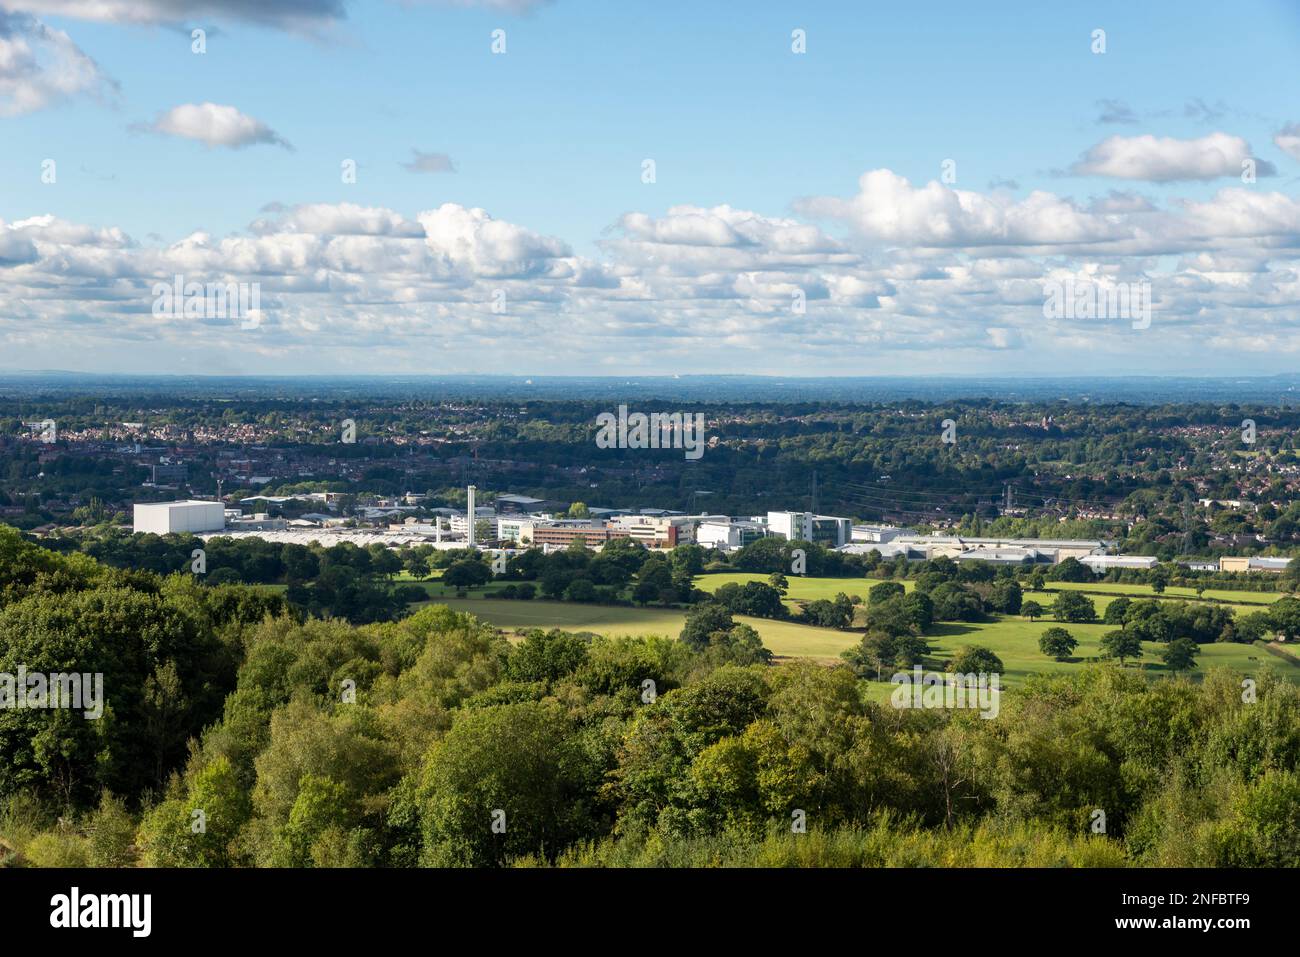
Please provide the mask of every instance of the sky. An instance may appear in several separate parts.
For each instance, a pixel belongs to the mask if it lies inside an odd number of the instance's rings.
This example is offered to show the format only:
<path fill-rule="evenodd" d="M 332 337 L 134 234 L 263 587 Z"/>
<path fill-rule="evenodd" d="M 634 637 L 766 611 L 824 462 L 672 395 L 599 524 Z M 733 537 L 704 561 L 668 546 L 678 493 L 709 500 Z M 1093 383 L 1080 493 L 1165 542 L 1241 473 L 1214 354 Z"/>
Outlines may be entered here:
<path fill-rule="evenodd" d="M 1235 3 L 696 3 L 581 0 L 0 0 L 0 369 L 184 374 L 371 373 L 904 375 L 1263 374 L 1294 371 L 1300 358 L 1300 3 L 1264 0 Z M 207 293 L 226 284 L 248 296 L 240 307 Z"/>

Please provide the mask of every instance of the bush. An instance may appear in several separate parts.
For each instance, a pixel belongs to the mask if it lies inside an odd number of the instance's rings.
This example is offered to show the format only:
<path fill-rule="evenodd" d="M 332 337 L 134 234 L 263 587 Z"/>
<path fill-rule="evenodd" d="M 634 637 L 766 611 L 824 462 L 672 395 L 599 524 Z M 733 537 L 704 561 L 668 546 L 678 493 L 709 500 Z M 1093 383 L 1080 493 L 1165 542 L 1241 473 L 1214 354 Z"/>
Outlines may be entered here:
<path fill-rule="evenodd" d="M 84 868 L 90 865 L 90 849 L 86 839 L 75 834 L 55 831 L 40 834 L 33 838 L 22 850 L 24 859 L 32 866 L 40 868 Z"/>

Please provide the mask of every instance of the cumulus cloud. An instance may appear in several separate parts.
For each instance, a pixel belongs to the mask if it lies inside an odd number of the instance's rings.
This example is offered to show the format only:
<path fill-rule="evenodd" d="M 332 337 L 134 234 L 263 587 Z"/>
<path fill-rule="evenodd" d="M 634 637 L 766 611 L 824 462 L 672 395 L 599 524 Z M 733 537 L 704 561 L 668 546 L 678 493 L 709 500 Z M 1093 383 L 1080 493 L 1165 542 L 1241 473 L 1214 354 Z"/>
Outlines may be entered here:
<path fill-rule="evenodd" d="M 1284 127 L 1273 136 L 1273 143 L 1293 158 L 1300 161 L 1300 123 L 1292 123 Z"/>
<path fill-rule="evenodd" d="M 237 149 L 257 144 L 270 144 L 293 150 L 292 145 L 264 123 L 243 113 L 233 106 L 205 102 L 200 104 L 182 104 L 162 113 L 150 124 L 133 128 L 199 141 L 210 147 L 225 147 Z"/>
<path fill-rule="evenodd" d="M 1245 139 L 1220 132 L 1195 139 L 1159 137 L 1148 134 L 1134 137 L 1112 136 L 1090 148 L 1070 169 L 1075 175 L 1095 175 L 1160 183 L 1193 180 L 1206 181 L 1221 177 L 1242 175 L 1244 161 L 1253 158 Z M 1275 173 L 1273 165 L 1263 160 L 1256 160 L 1256 176 L 1269 176 Z"/>
<path fill-rule="evenodd" d="M 662 213 L 628 212 L 612 222 L 594 259 L 575 254 L 564 240 L 453 202 L 417 213 L 351 203 L 271 204 L 244 233 L 222 236 L 197 231 L 174 242 L 137 242 L 119 230 L 42 216 L 0 224 L 0 337 L 9 364 L 42 366 L 37 342 L 76 336 L 88 361 L 108 354 L 138 362 L 156 348 L 155 370 L 190 352 L 196 363 L 235 362 L 245 371 L 501 371 L 503 354 L 520 371 L 561 371 L 645 362 L 648 369 L 718 371 L 724 349 L 728 368 L 808 374 L 932 368 L 940 355 L 943 368 L 977 368 L 993 350 L 1020 357 L 1034 369 L 1057 360 L 1111 371 L 1148 353 L 1199 361 L 1206 342 L 1216 342 L 1216 361 L 1266 355 L 1275 366 L 1300 353 L 1300 200 L 1275 192 L 1230 187 L 1203 201 L 1157 204 L 1134 194 L 1112 192 L 1085 207 L 1046 192 L 1022 200 L 910 183 L 889 170 L 866 173 L 855 196 L 799 203 L 833 214 L 834 233 L 796 214 L 779 216 L 728 206 L 675 206 Z M 178 275 L 200 283 L 259 282 L 263 319 L 257 330 L 242 331 L 237 323 L 151 316 L 152 284 Z M 1043 307 L 1046 279 L 1098 284 L 1150 283 L 1154 307 L 1151 327 L 1139 332 L 1125 321 L 1046 318 Z M 508 351 L 511 343 L 527 338 L 528 350 Z"/>
<path fill-rule="evenodd" d="M 437 259 L 474 275 L 490 277 L 522 277 L 542 275 L 563 268 L 560 260 L 571 255 L 569 248 L 560 240 L 538 234 L 515 224 L 493 219 L 481 208 L 469 208 L 448 202 L 435 210 L 420 213 L 418 220 L 424 228 L 427 248 Z"/>
<path fill-rule="evenodd" d="M 864 173 L 859 182 L 859 192 L 853 198 L 817 197 L 797 201 L 795 209 L 809 216 L 844 220 L 866 239 L 892 243 L 939 247 L 1016 245 L 1029 246 L 1088 243 L 1121 238 L 1129 234 L 1125 225 L 1082 209 L 1070 201 L 1048 192 L 1035 191 L 1021 201 L 1002 193 L 986 195 L 977 192 L 952 189 L 933 180 L 922 187 L 913 187 L 909 180 L 885 168 Z"/>
<path fill-rule="evenodd" d="M 10 13 L 0 8 L 0 116 L 13 116 L 33 112 L 80 94 L 103 98 L 117 92 L 117 84 L 61 30 L 51 28 L 26 13 Z"/>
<path fill-rule="evenodd" d="M 346 0 L 186 0 L 0 0 L 0 7 L 11 9 L 16 8 L 40 14 L 103 22 L 135 24 L 172 24 L 207 18 L 245 22 L 290 29 L 314 29 L 346 17 Z"/>
<path fill-rule="evenodd" d="M 456 168 L 450 156 L 444 153 L 432 152 L 423 152 L 417 149 L 412 149 L 412 160 L 401 164 L 407 171 L 415 173 L 434 173 L 455 172 Z"/>
<path fill-rule="evenodd" d="M 282 233 L 297 233 L 343 235 L 388 235 L 420 239 L 425 234 L 420 224 L 406 219 L 396 212 L 380 207 L 364 207 L 349 203 L 331 204 L 317 203 L 287 207 L 275 206 L 267 210 L 278 215 L 256 220 L 250 225 L 250 231 L 259 235 L 272 235 Z"/>

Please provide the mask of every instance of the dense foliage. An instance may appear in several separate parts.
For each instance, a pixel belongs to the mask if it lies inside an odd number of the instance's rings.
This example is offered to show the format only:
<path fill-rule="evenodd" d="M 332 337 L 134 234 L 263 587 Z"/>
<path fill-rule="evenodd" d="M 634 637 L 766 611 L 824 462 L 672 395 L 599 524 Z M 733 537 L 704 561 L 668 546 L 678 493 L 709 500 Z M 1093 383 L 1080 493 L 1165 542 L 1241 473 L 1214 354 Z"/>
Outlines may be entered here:
<path fill-rule="evenodd" d="M 293 616 L 278 598 L 237 586 L 201 586 L 184 577 L 121 572 L 78 555 L 59 556 L 0 531 L 0 627 L 7 667 L 104 669 L 110 710 L 99 723 L 50 711 L 0 713 L 0 837 L 17 862 L 40 865 L 359 866 L 555 864 L 1003 864 L 1281 866 L 1300 865 L 1300 696 L 1293 685 L 1264 677 L 1247 691 L 1238 677 L 1214 671 L 1201 683 L 1146 678 L 1102 665 L 1067 678 L 1039 679 L 1005 695 L 996 719 L 971 711 L 906 710 L 873 701 L 854 669 L 799 662 L 773 667 L 755 654 L 756 637 L 716 601 L 697 604 L 681 637 L 601 637 L 535 630 L 514 643 L 471 616 L 433 605 L 401 620 L 360 624 Z M 920 614 L 889 589 L 867 608 Z M 1105 834 L 1094 833 L 1095 811 L 1105 812 Z M 970 648 L 970 664 L 992 663 Z"/>

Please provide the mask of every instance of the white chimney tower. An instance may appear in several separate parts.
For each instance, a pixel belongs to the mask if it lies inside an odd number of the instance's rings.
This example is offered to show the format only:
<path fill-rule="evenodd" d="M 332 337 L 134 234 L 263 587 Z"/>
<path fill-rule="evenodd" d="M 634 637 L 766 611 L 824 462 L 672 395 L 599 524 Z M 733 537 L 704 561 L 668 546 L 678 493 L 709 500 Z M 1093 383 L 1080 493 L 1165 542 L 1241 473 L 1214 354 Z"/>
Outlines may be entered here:
<path fill-rule="evenodd" d="M 469 485 L 467 489 L 467 543 L 468 547 L 475 547 L 476 517 L 475 494 L 477 488 L 473 485 Z"/>

